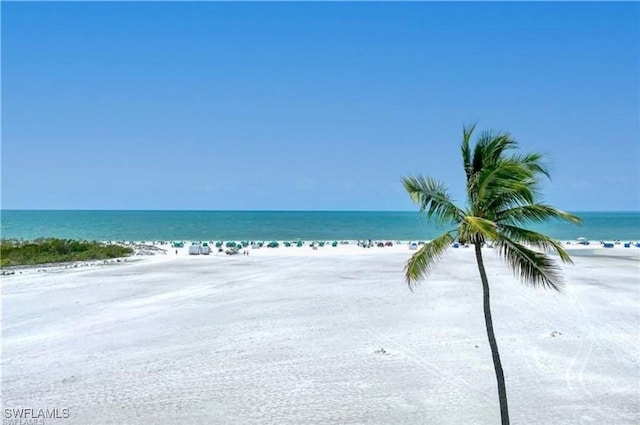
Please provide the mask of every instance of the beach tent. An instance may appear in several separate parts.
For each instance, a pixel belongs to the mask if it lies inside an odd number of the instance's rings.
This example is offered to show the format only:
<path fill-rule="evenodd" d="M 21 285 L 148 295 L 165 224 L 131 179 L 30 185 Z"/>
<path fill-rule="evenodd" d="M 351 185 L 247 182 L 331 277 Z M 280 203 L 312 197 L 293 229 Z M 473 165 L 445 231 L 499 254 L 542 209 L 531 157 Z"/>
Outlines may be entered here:
<path fill-rule="evenodd" d="M 577 240 L 578 244 L 584 245 L 588 245 L 590 244 L 586 237 L 578 237 Z"/>
<path fill-rule="evenodd" d="M 189 248 L 189 255 L 199 255 L 200 253 L 200 245 L 196 243 L 192 243 L 192 244 Z"/>
<path fill-rule="evenodd" d="M 184 243 L 181 241 L 173 241 L 171 245 L 174 248 L 180 248 L 184 247 Z"/>

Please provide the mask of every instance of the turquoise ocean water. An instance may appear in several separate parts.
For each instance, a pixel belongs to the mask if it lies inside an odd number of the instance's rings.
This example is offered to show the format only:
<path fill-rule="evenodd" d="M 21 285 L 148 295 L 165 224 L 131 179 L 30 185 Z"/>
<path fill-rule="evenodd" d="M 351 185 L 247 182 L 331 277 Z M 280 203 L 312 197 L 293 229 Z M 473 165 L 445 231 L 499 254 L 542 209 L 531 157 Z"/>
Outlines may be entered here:
<path fill-rule="evenodd" d="M 378 240 L 426 240 L 438 235 L 440 230 L 429 223 L 416 212 L 260 211 L 116 211 L 4 210 L 0 214 L 2 238 L 34 239 L 40 237 L 51 237 L 96 240 L 131 240 L 140 241 L 163 240 L 281 240 L 294 239 L 317 240 L 369 239 Z M 532 228 L 546 233 L 560 240 L 573 240 L 579 237 L 585 237 L 591 240 L 640 240 L 640 212 L 578 212 L 585 222 L 582 226 L 560 223 L 545 223 Z"/>

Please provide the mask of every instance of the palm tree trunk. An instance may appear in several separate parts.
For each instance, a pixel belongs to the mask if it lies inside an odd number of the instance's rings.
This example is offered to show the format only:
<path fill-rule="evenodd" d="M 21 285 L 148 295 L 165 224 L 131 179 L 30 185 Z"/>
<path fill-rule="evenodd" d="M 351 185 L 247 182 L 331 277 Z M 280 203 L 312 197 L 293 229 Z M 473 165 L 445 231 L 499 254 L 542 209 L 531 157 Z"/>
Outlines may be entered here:
<path fill-rule="evenodd" d="M 494 334 L 490 306 L 490 293 L 488 281 L 484 266 L 481 250 L 481 243 L 475 243 L 475 252 L 483 288 L 483 298 L 485 323 L 493 361 L 497 382 L 502 425 L 509 425 L 509 417 L 505 381 L 497 344 Z"/>

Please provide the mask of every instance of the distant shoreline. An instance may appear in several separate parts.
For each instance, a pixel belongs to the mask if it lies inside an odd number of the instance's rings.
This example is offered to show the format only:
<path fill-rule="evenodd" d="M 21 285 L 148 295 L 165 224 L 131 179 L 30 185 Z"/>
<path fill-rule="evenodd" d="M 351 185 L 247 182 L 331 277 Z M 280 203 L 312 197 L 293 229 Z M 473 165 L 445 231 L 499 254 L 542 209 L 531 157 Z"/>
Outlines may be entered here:
<path fill-rule="evenodd" d="M 211 248 L 210 254 L 190 255 L 189 248 L 192 244 L 198 244 L 205 241 L 184 241 L 182 247 L 174 247 L 170 241 L 153 241 L 120 242 L 98 241 L 102 243 L 129 247 L 133 250 L 130 255 L 121 257 L 104 259 L 94 259 L 14 265 L 2 267 L 2 276 L 25 273 L 73 270 L 81 270 L 87 267 L 96 267 L 125 264 L 137 261 L 164 261 L 184 257 L 202 258 L 229 257 L 228 248 L 223 242 L 222 250 L 215 246 L 216 241 L 207 241 Z M 295 257 L 334 256 L 341 257 L 354 255 L 377 256 L 405 254 L 407 258 L 419 249 L 421 244 L 411 250 L 410 243 L 422 243 L 427 241 L 372 241 L 372 247 L 363 247 L 355 240 L 343 240 L 333 247 L 330 242 L 320 246 L 317 241 L 309 240 L 301 241 L 303 246 L 284 246 L 284 240 L 280 240 L 277 248 L 269 248 L 266 240 L 262 246 L 256 244 L 237 248 L 237 255 L 243 257 L 245 253 L 251 258 L 258 257 Z M 583 246 L 575 241 L 560 241 L 571 257 L 629 259 L 640 260 L 640 248 L 635 243 L 626 248 L 623 243 L 614 245 L 610 248 L 605 248 L 601 243 L 592 243 Z M 449 251 L 470 251 L 472 247 L 459 245 L 458 247 L 451 247 Z M 377 247 L 377 243 L 392 242 L 391 246 Z M 492 251 L 491 246 L 485 246 L 483 250 Z M 555 252 L 550 252 L 551 257 L 555 257 Z"/>

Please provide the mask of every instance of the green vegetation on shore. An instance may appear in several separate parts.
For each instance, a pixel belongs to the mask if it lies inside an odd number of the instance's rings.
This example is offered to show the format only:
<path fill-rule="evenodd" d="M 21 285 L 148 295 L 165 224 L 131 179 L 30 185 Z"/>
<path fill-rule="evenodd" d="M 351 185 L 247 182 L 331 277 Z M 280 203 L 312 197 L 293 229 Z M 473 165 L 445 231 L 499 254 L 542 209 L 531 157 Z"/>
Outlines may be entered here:
<path fill-rule="evenodd" d="M 108 259 L 127 256 L 134 252 L 131 248 L 118 245 L 112 245 L 94 241 L 81 241 L 69 239 L 41 238 L 31 241 L 24 241 L 4 239 L 0 240 L 0 267 L 24 265 L 33 265 L 51 263 Z"/>

